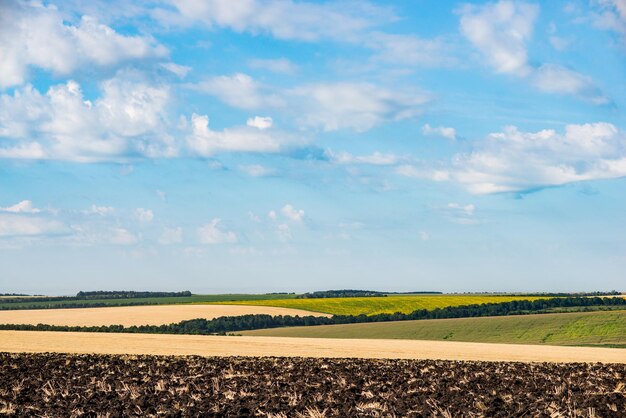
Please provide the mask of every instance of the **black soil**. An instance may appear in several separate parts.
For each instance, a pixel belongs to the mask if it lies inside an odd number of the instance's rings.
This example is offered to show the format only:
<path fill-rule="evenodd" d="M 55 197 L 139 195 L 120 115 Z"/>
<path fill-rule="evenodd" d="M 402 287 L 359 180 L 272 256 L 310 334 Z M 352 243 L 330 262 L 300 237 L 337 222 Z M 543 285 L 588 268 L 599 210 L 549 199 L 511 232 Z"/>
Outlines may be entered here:
<path fill-rule="evenodd" d="M 0 415 L 61 417 L 80 416 L 120 417 L 125 416 L 169 416 L 243 417 L 248 416 L 289 417 L 517 417 L 626 417 L 626 365 L 479 362 L 289 358 L 228 358 L 0 353 Z"/>

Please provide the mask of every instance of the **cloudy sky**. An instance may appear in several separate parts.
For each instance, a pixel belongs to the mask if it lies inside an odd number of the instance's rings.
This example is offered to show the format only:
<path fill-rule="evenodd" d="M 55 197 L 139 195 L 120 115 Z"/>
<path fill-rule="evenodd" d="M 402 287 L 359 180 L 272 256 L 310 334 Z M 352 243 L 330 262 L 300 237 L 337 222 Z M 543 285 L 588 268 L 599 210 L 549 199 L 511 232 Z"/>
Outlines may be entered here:
<path fill-rule="evenodd" d="M 427 0 L 383 1 L 208 0 L 102 1 L 0 1 L 0 292 L 71 293 L 79 290 L 116 289 L 191 290 L 195 292 L 260 292 L 355 288 L 406 291 L 564 291 L 625 289 L 626 240 L 626 0 L 460 2 Z"/>

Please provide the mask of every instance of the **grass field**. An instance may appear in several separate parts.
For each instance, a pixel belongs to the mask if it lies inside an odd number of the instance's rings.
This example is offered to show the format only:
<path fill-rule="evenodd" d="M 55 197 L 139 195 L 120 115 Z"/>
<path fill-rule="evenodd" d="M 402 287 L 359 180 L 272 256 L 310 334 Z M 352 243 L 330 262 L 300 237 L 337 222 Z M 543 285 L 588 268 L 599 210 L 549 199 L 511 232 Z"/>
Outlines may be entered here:
<path fill-rule="evenodd" d="M 69 305 L 102 304 L 110 306 L 121 306 L 133 304 L 145 304 L 153 305 L 162 304 L 207 303 L 227 301 L 247 301 L 296 298 L 294 294 L 218 294 L 216 295 L 194 295 L 187 297 L 164 297 L 142 298 L 114 299 L 67 300 L 59 301 L 46 301 L 38 302 L 34 301 L 28 302 L 19 302 L 9 303 L 0 299 L 0 311 L 3 307 L 18 308 L 27 308 L 32 309 L 52 307 L 61 305 L 65 306 Z"/>
<path fill-rule="evenodd" d="M 532 345 L 494 344 L 440 341 L 382 340 L 310 338 L 252 337 L 137 334 L 115 334 L 68 332 L 16 331 L 0 331 L 0 352 L 56 352 L 79 353 L 123 354 L 195 355 L 208 356 L 267 356 L 292 357 L 373 358 L 424 359 L 500 361 L 626 363 L 625 349 L 584 347 L 563 347 Z"/>
<path fill-rule="evenodd" d="M 176 323 L 185 320 L 200 318 L 211 319 L 223 316 L 235 316 L 251 314 L 286 315 L 298 316 L 314 315 L 318 316 L 323 314 L 300 310 L 284 308 L 260 306 L 218 305 L 204 305 L 183 304 L 179 305 L 158 305 L 65 309 L 15 310 L 0 311 L 0 324 L 38 324 L 76 326 L 96 326 L 119 325 L 129 326 L 136 325 L 158 325 Z"/>
<path fill-rule="evenodd" d="M 244 335 L 261 336 L 323 338 L 404 339 L 528 344 L 573 345 L 602 345 L 626 348 L 626 310 L 614 311 L 566 313 L 497 317 L 447 319 L 354 324 L 324 326 L 281 328 L 240 332 Z M 626 361 L 626 350 L 623 357 Z"/>
<path fill-rule="evenodd" d="M 508 296 L 478 295 L 403 295 L 401 296 L 371 297 L 308 299 L 284 299 L 262 300 L 232 301 L 218 302 L 227 304 L 284 307 L 340 315 L 357 315 L 361 314 L 372 315 L 382 313 L 393 313 L 397 312 L 410 313 L 419 309 L 431 309 L 473 304 L 508 302 L 515 300 L 532 300 L 541 299 L 542 297 Z"/>

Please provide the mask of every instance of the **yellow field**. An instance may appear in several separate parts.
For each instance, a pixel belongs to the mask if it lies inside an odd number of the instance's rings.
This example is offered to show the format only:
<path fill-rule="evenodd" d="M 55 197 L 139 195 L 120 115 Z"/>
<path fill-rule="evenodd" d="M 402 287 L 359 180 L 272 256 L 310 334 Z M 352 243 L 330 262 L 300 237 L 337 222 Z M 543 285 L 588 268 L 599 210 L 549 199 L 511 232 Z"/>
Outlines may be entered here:
<path fill-rule="evenodd" d="M 516 300 L 536 300 L 546 297 L 516 296 L 477 295 L 407 295 L 393 296 L 383 297 L 326 298 L 314 299 L 282 299 L 214 302 L 219 304 L 240 305 L 270 306 L 299 309 L 338 315 L 357 315 L 361 314 L 372 315 L 382 313 L 393 313 L 397 312 L 408 313 L 421 309 L 431 310 L 437 308 L 444 308 L 450 306 L 455 306 L 475 304 L 510 302 Z"/>
<path fill-rule="evenodd" d="M 589 362 L 626 363 L 626 351 L 622 349 L 499 344 L 430 341 L 390 340 L 285 338 L 277 337 L 247 337 L 140 334 L 119 334 L 25 331 L 0 331 L 0 352 L 56 352 L 79 353 L 180 355 L 225 356 L 255 356 L 365 358 L 427 359 L 544 362 Z"/>
<path fill-rule="evenodd" d="M 200 318 L 211 319 L 222 316 L 237 316 L 249 314 L 288 315 L 309 315 L 320 316 L 324 314 L 286 308 L 261 306 L 198 305 L 188 304 L 184 305 L 159 305 L 63 309 L 15 310 L 0 311 L 0 324 L 30 324 L 35 325 L 40 323 L 50 325 L 83 326 L 118 325 L 130 326 L 135 325 L 158 325 L 176 323 L 185 320 Z"/>

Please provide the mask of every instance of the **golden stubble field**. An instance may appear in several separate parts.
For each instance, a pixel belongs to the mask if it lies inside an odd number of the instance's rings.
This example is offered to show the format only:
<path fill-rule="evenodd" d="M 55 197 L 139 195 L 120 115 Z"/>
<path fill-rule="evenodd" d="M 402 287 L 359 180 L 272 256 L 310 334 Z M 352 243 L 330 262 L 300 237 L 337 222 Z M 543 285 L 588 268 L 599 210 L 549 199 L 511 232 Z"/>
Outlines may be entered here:
<path fill-rule="evenodd" d="M 266 356 L 289 357 L 423 359 L 456 360 L 546 362 L 583 362 L 626 363 L 626 350 L 606 348 L 548 346 L 430 341 L 390 340 L 294 338 L 280 337 L 217 336 L 145 334 L 125 334 L 23 331 L 0 331 L 0 352 L 52 352 L 71 353 L 185 355 L 216 356 Z"/>
<path fill-rule="evenodd" d="M 74 326 L 95 326 L 118 325 L 130 326 L 135 325 L 158 325 L 176 323 L 185 320 L 200 318 L 211 319 L 223 316 L 236 316 L 252 314 L 315 316 L 331 316 L 324 314 L 297 309 L 263 306 L 225 305 L 161 305 L 89 308 L 60 309 L 18 310 L 0 311 L 0 324 L 40 324 Z"/>

